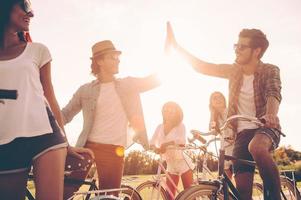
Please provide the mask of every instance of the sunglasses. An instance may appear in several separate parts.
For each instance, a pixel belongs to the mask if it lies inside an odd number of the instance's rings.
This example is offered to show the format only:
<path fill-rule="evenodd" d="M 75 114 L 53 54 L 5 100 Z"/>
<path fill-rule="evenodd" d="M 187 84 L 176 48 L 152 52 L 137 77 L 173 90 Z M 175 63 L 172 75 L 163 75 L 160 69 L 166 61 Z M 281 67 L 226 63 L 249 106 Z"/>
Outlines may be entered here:
<path fill-rule="evenodd" d="M 173 114 L 177 112 L 177 110 L 173 108 L 165 108 L 164 110 L 163 108 L 163 113 L 172 113 Z"/>
<path fill-rule="evenodd" d="M 243 51 L 248 48 L 253 48 L 251 46 L 242 44 L 234 44 L 233 48 L 235 49 L 233 50 Z"/>
<path fill-rule="evenodd" d="M 223 99 L 224 98 L 220 95 L 215 95 L 217 96 L 213 96 L 212 99 L 215 100 L 219 99 Z"/>
<path fill-rule="evenodd" d="M 104 57 L 112 60 L 120 60 L 120 55 L 118 54 L 109 54 Z"/>
<path fill-rule="evenodd" d="M 31 7 L 31 2 L 29 0 L 25 0 L 21 2 L 19 3 L 21 4 L 19 4 L 22 10 L 27 13 L 33 12 L 32 8 Z"/>

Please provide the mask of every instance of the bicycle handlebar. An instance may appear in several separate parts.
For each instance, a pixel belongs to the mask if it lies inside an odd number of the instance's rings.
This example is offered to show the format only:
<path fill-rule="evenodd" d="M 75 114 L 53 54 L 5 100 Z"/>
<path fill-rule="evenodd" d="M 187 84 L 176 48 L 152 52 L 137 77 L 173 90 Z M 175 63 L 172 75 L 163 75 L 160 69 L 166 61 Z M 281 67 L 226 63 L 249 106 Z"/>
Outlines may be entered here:
<path fill-rule="evenodd" d="M 263 119 L 259 119 L 256 117 L 249 116 L 243 115 L 233 115 L 226 119 L 226 122 L 220 127 L 220 131 L 222 131 L 227 128 L 230 123 L 234 120 L 238 120 L 251 122 L 259 126 L 264 126 L 265 122 L 265 120 Z"/>
<path fill-rule="evenodd" d="M 220 132 L 221 131 L 225 130 L 228 126 L 233 120 L 237 120 L 248 121 L 256 124 L 259 126 L 264 126 L 265 122 L 265 120 L 263 119 L 257 119 L 259 118 L 243 115 L 234 115 L 230 117 L 229 117 L 220 128 Z M 206 143 L 206 140 L 201 136 L 205 136 L 214 135 L 214 136 L 218 135 L 217 131 L 215 130 L 214 130 L 207 132 L 203 132 L 196 130 L 192 129 L 191 132 L 193 136 L 193 138 L 187 140 L 191 143 L 195 140 L 197 140 L 204 144 Z"/>
<path fill-rule="evenodd" d="M 177 145 L 168 145 L 166 148 L 166 150 L 187 150 L 194 149 L 198 149 L 201 148 L 194 145 L 190 144 L 183 145 L 179 145 L 175 144 Z M 158 153 L 153 149 L 148 149 L 147 151 L 153 153 L 162 155 L 160 154 L 162 153 Z"/>

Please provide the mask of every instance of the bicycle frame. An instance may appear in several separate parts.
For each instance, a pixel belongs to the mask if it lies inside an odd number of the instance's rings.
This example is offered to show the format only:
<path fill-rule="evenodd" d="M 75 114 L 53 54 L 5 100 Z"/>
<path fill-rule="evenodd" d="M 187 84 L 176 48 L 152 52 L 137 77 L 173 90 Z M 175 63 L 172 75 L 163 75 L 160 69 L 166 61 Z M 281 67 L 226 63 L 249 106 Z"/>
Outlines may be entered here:
<path fill-rule="evenodd" d="M 238 200 L 241 199 L 238 191 L 229 178 L 225 172 L 224 169 L 225 154 L 225 150 L 221 149 L 220 150 L 219 162 L 219 166 L 218 173 L 220 178 L 221 178 L 223 194 L 224 194 L 224 200 L 228 200 L 229 198 L 229 188 L 233 197 Z"/>
<path fill-rule="evenodd" d="M 89 191 L 99 190 L 96 184 L 96 179 L 92 178 L 90 181 L 84 180 L 75 179 L 71 178 L 65 178 L 64 182 L 75 184 L 81 185 L 85 185 L 89 186 L 88 192 Z M 28 199 L 29 200 L 35 200 L 35 199 L 27 187 L 26 189 L 26 196 Z M 33 175 L 31 174 L 29 174 L 28 179 L 30 181 L 34 180 L 33 179 Z M 91 194 L 90 193 L 86 196 L 85 200 L 88 200 L 90 198 Z"/>
<path fill-rule="evenodd" d="M 171 190 L 167 185 L 167 181 L 169 181 L 174 189 L 175 187 L 177 193 L 180 193 L 180 191 L 175 183 L 172 179 L 167 170 L 164 166 L 163 163 L 162 154 L 160 154 L 160 158 L 158 161 L 158 165 L 157 172 L 155 176 L 153 176 L 153 180 L 150 181 L 153 183 L 154 183 L 153 188 L 155 188 L 159 191 L 158 192 L 155 197 L 153 193 L 153 191 L 150 196 L 148 196 L 146 197 L 153 200 L 155 199 L 159 199 L 161 192 L 164 192 L 164 196 L 168 195 L 167 194 L 171 195 L 169 196 L 174 199 L 176 197 Z M 196 149 L 196 147 L 194 146 L 171 145 L 166 148 L 166 150 L 183 150 L 192 149 L 190 148 Z M 153 153 L 157 153 L 151 150 L 149 151 Z M 141 187 L 139 186 L 145 184 L 143 183 L 139 185 L 138 188 Z M 162 177 L 163 175 L 162 174 L 166 177 Z M 181 152 L 184 153 L 186 152 Z"/>
<path fill-rule="evenodd" d="M 162 176 L 161 172 L 163 171 L 167 179 L 170 181 L 174 188 L 176 188 L 178 194 L 180 192 L 176 185 L 169 175 L 167 171 L 163 165 L 163 163 L 160 155 L 160 159 L 158 163 L 159 166 L 158 167 L 155 181 L 159 184 L 159 192 L 162 186 L 164 190 L 167 191 L 170 196 L 171 196 L 174 200 L 175 196 L 171 191 L 169 187 L 167 186 L 167 182 L 162 179 L 161 176 Z M 154 199 L 159 199 L 159 193 L 157 193 L 157 197 Z M 152 196 L 151 199 L 153 199 Z M 164 184 L 161 183 L 163 182 Z"/>
<path fill-rule="evenodd" d="M 291 182 L 291 183 L 293 186 L 295 190 L 294 191 L 294 195 L 297 196 L 297 193 L 300 194 L 300 190 L 299 192 L 297 185 L 298 179 L 297 181 L 295 175 L 296 171 L 292 170 L 283 170 L 285 171 L 281 171 L 280 173 L 281 175 L 279 176 L 283 177 L 290 182 Z M 283 196 L 285 196 L 283 191 L 281 190 L 282 197 Z"/>
<path fill-rule="evenodd" d="M 87 195 L 98 194 L 103 193 L 98 197 L 102 198 L 106 198 L 111 197 L 109 198 L 118 200 L 121 199 L 112 195 L 108 195 L 108 193 L 114 192 L 118 192 L 122 193 L 121 192 L 126 190 L 129 188 L 119 188 L 117 189 L 109 189 L 97 190 L 85 192 L 76 192 L 73 194 L 75 195 L 71 197 L 67 200 L 71 200 L 75 197 L 74 196 L 79 195 Z"/>

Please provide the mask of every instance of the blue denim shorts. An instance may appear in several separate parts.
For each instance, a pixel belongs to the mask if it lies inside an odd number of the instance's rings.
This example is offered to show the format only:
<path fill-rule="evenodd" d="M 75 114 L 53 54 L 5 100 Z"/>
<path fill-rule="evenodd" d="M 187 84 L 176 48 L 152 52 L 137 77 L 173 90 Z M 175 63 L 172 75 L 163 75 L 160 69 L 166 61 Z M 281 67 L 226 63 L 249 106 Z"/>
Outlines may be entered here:
<path fill-rule="evenodd" d="M 281 132 L 277 129 L 264 127 L 259 127 L 261 128 L 253 129 L 247 129 L 242 131 L 238 133 L 235 142 L 233 152 L 233 156 L 239 159 L 254 161 L 254 160 L 248 149 L 248 145 L 255 135 L 256 134 L 263 134 L 270 138 L 272 142 L 271 151 L 275 150 L 278 146 L 279 145 Z M 256 166 L 252 166 L 239 163 L 234 161 L 233 163 L 234 172 L 235 174 L 239 173 L 248 172 L 254 173 L 255 167 Z"/>
<path fill-rule="evenodd" d="M 52 128 L 53 132 L 44 134 L 39 136 L 29 137 L 20 137 L 15 139 L 11 142 L 0 146 L 0 174 L 15 173 L 28 170 L 32 166 L 32 161 L 47 152 L 51 150 L 60 148 L 65 147 L 68 145 L 65 137 L 62 133 L 52 113 L 48 107 L 46 107 L 50 124 Z"/>

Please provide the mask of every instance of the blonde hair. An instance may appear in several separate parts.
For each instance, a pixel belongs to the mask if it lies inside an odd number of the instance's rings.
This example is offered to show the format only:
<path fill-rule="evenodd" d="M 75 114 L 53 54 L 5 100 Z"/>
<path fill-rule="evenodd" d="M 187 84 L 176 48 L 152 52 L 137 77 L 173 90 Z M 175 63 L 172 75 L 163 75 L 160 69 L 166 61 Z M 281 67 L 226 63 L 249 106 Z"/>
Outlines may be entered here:
<path fill-rule="evenodd" d="M 175 102 L 171 101 L 167 102 L 163 105 L 162 110 L 162 116 L 165 108 L 166 109 L 167 107 L 171 107 L 171 108 L 175 109 L 176 112 L 173 118 L 174 119 L 170 119 L 172 122 L 173 127 L 175 127 L 180 124 L 183 120 L 183 111 L 179 104 L 175 103 L 177 102 Z M 166 118 L 165 120 L 163 115 L 163 123 L 167 122 L 166 121 Z"/>

